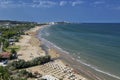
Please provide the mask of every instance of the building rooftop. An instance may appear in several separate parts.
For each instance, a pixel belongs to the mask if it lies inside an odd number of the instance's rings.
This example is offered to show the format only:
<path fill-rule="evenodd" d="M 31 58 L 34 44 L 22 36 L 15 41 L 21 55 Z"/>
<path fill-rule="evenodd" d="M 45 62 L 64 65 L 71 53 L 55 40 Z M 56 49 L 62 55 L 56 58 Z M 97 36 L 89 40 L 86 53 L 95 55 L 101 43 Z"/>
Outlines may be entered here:
<path fill-rule="evenodd" d="M 0 54 L 1 58 L 10 58 L 10 53 L 8 52 L 4 52 Z"/>

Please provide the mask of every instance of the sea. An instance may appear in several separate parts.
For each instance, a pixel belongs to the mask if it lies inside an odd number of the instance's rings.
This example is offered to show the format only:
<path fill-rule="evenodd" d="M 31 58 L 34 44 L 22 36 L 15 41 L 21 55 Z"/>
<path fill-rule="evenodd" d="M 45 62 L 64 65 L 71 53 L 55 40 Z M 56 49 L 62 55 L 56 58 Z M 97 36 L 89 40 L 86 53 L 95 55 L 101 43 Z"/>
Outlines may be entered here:
<path fill-rule="evenodd" d="M 47 45 L 51 45 L 63 51 L 72 56 L 73 56 L 73 58 L 81 64 L 87 67 L 91 70 L 92 73 L 100 75 L 103 77 L 103 80 L 120 80 L 120 24 L 118 23 L 68 23 L 70 24 L 66 23 L 62 24 L 61 22 L 61 24 L 57 24 L 46 27 L 41 30 L 40 29 L 39 36 Z"/>

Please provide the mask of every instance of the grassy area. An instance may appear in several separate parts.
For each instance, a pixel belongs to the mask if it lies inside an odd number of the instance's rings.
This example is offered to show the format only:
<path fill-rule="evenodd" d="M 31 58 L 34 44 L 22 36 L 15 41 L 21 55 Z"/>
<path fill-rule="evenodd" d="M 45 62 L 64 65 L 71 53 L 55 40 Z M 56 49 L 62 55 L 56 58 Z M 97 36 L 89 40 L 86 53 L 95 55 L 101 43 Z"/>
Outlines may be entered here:
<path fill-rule="evenodd" d="M 12 49 L 16 49 L 14 50 L 19 51 L 20 50 L 20 46 L 14 45 L 12 46 L 10 46 L 4 49 L 5 51 L 10 52 L 11 50 Z"/>

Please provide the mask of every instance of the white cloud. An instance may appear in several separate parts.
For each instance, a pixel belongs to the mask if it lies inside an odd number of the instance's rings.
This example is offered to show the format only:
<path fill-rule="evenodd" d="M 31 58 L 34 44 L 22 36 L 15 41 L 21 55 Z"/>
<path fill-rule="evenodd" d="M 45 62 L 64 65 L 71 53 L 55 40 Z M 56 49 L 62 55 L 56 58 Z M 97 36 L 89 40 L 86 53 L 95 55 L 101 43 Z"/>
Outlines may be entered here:
<path fill-rule="evenodd" d="M 96 1 L 92 4 L 98 5 L 96 4 L 104 4 L 106 2 L 102 1 Z"/>
<path fill-rule="evenodd" d="M 56 3 L 51 1 L 41 1 L 39 5 L 41 7 L 51 7 L 55 5 L 56 5 Z"/>
<path fill-rule="evenodd" d="M 53 1 L 47 0 L 33 0 L 33 3 L 32 7 L 48 7 L 48 8 L 56 5 L 57 3 Z"/>
<path fill-rule="evenodd" d="M 96 7 L 103 8 L 101 7 L 106 7 L 108 5 L 104 3 L 106 2 L 104 1 L 95 1 L 89 5 L 91 5 L 91 6 Z"/>
<path fill-rule="evenodd" d="M 59 1 L 47 0 L 32 0 L 28 2 L 25 1 L 27 0 L 17 0 L 19 1 L 11 0 L 0 0 L 0 8 L 12 8 L 10 7 L 14 8 L 21 7 L 26 7 L 39 8 L 48 8 L 56 6 L 65 6 L 67 4 L 71 5 L 69 6 L 74 6 L 79 5 L 83 3 L 84 3 L 84 2 L 80 0 L 76 0 L 72 1 L 62 0 L 58 2 Z"/>
<path fill-rule="evenodd" d="M 0 7 L 2 7 L 6 8 L 8 6 L 12 6 L 9 4 L 12 4 L 12 1 L 8 0 L 0 0 Z"/>
<path fill-rule="evenodd" d="M 21 1 L 16 2 L 18 3 L 14 2 L 14 0 L 0 0 L 0 8 L 10 8 L 23 7 L 27 6 L 28 4 Z M 26 6 L 26 4 L 27 4 L 27 5 Z"/>
<path fill-rule="evenodd" d="M 72 2 L 72 6 L 73 6 L 79 5 L 85 2 L 81 1 L 77 0 L 79 1 L 74 1 Z"/>
<path fill-rule="evenodd" d="M 67 1 L 60 1 L 60 6 L 63 6 L 67 4 Z"/>
<path fill-rule="evenodd" d="M 0 0 L 0 8 L 5 8 L 16 7 L 14 8 L 19 7 L 38 7 L 36 8 L 40 7 L 44 7 L 48 8 L 56 5 L 57 3 L 53 1 L 47 0 L 32 0 L 32 2 L 26 2 L 22 0 L 20 0 L 16 2 L 13 0 Z"/>

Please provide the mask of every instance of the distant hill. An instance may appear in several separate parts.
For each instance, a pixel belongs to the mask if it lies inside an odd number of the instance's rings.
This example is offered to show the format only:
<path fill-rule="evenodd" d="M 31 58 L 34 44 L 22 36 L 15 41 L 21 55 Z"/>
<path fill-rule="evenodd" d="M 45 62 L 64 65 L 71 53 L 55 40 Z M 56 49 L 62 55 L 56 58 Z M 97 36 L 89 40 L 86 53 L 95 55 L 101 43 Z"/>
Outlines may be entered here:
<path fill-rule="evenodd" d="M 32 22 L 22 21 L 18 21 L 6 20 L 0 20 L 0 24 L 7 24 L 5 23 L 12 24 L 28 24 L 32 23 L 35 24 L 37 22 Z"/>

